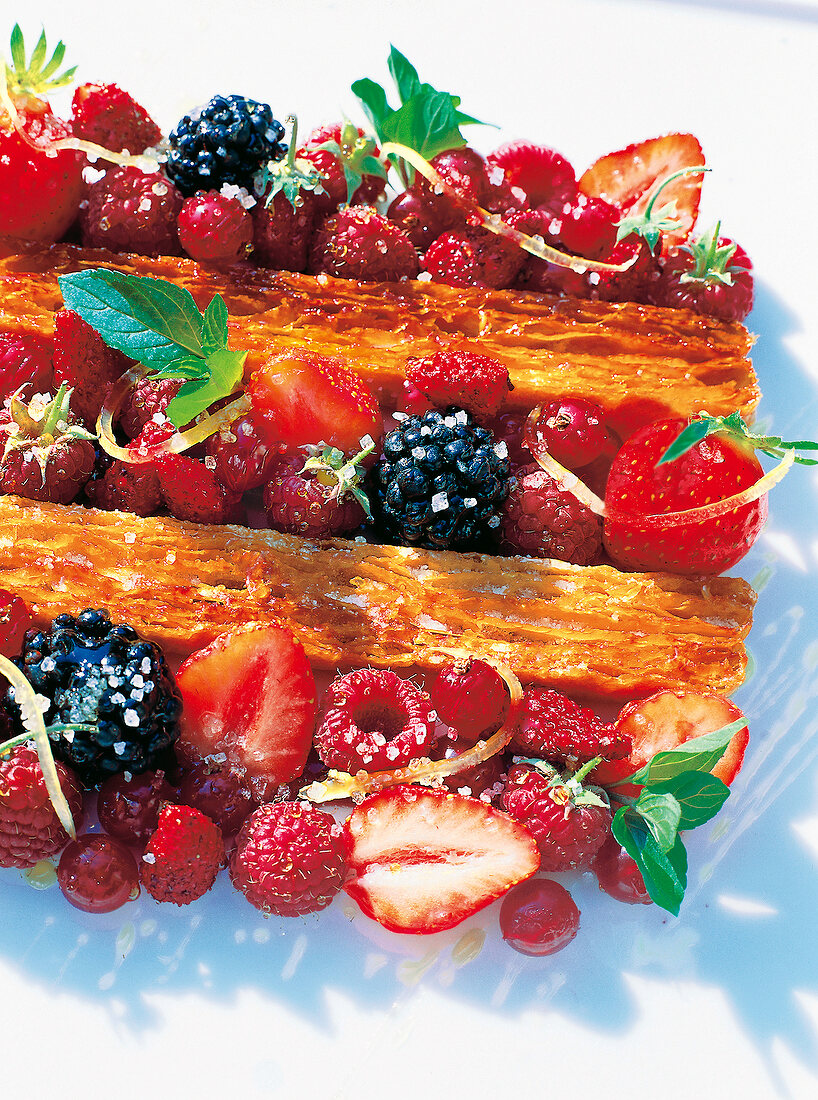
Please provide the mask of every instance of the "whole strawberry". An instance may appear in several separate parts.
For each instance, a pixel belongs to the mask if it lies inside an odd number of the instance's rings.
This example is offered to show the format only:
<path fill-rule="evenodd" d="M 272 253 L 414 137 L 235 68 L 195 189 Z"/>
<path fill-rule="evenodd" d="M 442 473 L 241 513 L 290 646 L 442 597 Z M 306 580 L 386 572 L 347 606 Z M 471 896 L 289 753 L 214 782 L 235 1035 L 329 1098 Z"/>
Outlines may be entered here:
<path fill-rule="evenodd" d="M 311 538 L 329 538 L 356 530 L 370 513 L 367 497 L 360 486 L 362 472 L 359 466 L 362 454 L 349 462 L 338 448 L 324 447 L 305 461 L 298 457 L 282 457 L 270 468 L 264 492 L 264 505 L 271 527 L 275 530 Z"/>
<path fill-rule="evenodd" d="M 74 413 L 89 429 L 94 427 L 110 384 L 117 380 L 131 365 L 131 361 L 120 352 L 106 345 L 101 336 L 73 310 L 61 309 L 54 314 L 54 378 L 57 384 L 64 384 L 72 388 L 71 406 Z"/>
<path fill-rule="evenodd" d="M 239 515 L 240 495 L 224 488 L 209 465 L 187 455 L 166 453 L 159 456 L 155 461 L 161 493 L 168 510 L 178 519 L 196 523 L 219 524 L 234 522 Z"/>
<path fill-rule="evenodd" d="M 630 740 L 615 727 L 602 722 L 590 708 L 582 706 L 563 694 L 552 689 L 532 687 L 525 689 L 518 727 L 509 746 L 518 754 L 577 766 L 599 756 L 609 759 L 618 759 L 626 756 L 630 750 Z"/>
<path fill-rule="evenodd" d="M 610 832 L 611 813 L 608 803 L 594 789 L 582 787 L 581 779 L 588 769 L 587 765 L 574 777 L 564 779 L 549 765 L 537 762 L 535 767 L 527 763 L 517 763 L 510 769 L 507 784 L 501 799 L 502 808 L 528 829 L 536 840 L 541 856 L 540 870 L 550 872 L 588 868 Z"/>
<path fill-rule="evenodd" d="M 131 388 L 120 412 L 118 427 L 131 439 L 137 437 L 143 430 L 148 422 L 153 420 L 158 423 L 164 420 L 166 411 L 170 402 L 178 393 L 182 384 L 181 380 L 169 378 L 156 379 L 149 376 L 140 380 Z"/>
<path fill-rule="evenodd" d="M 250 214 L 237 198 L 225 196 L 217 191 L 198 192 L 184 201 L 177 220 L 179 242 L 186 253 L 193 259 L 202 263 L 233 263 L 246 257 L 253 239 L 253 226 Z"/>
<path fill-rule="evenodd" d="M 330 815 L 303 802 L 266 803 L 253 813 L 240 829 L 230 864 L 230 875 L 235 887 L 243 893 L 249 902 L 264 912 L 280 916 L 298 916 L 324 909 L 340 890 L 346 877 L 346 866 L 339 839 L 341 828 Z"/>
<path fill-rule="evenodd" d="M 142 106 L 115 84 L 100 84 L 86 83 L 76 88 L 72 101 L 73 118 L 72 129 L 76 136 L 116 152 L 126 151 L 131 154 L 142 154 L 148 147 L 155 146 L 162 138 L 161 130 Z"/>
<path fill-rule="evenodd" d="M 177 221 L 184 199 L 173 183 L 160 173 L 144 173 L 134 166 L 113 168 L 88 188 L 87 205 L 81 212 L 80 223 L 84 247 L 104 248 L 117 252 L 130 252 L 146 256 L 178 255 L 180 251 L 177 227 Z"/>
<path fill-rule="evenodd" d="M 33 749 L 24 745 L 16 747 L 6 756 L 0 757 L 0 867 L 29 867 L 59 851 L 69 839 L 50 801 L 37 754 Z M 80 822 L 82 811 L 82 794 L 79 782 L 70 768 L 60 762 L 56 766 L 60 783 L 76 825 Z"/>
<path fill-rule="evenodd" d="M 425 253 L 424 268 L 435 282 L 442 282 L 455 287 L 475 287 L 495 289 L 503 289 L 511 286 L 523 265 L 525 254 L 517 245 L 483 228 L 463 228 L 445 233 L 435 240 Z"/>
<path fill-rule="evenodd" d="M 157 901 L 185 905 L 195 901 L 211 888 L 224 861 L 224 847 L 221 832 L 212 820 L 197 810 L 186 806 L 166 805 L 160 814 L 157 827 L 150 838 L 140 865 L 140 876 L 143 886 Z"/>
<path fill-rule="evenodd" d="M 419 268 L 417 255 L 409 238 L 395 225 L 373 208 L 361 205 L 346 208 L 327 218 L 314 235 L 310 252 L 309 269 L 312 274 L 327 274 L 343 278 L 367 281 L 396 281 L 417 276 Z"/>
<path fill-rule="evenodd" d="M 501 522 L 501 547 L 507 553 L 560 560 L 579 565 L 589 565 L 598 561 L 602 544 L 602 521 L 569 491 L 562 488 L 552 476 L 534 463 L 518 469 L 504 505 Z"/>
<path fill-rule="evenodd" d="M 0 333 L 0 404 L 25 387 L 20 395 L 28 400 L 33 394 L 53 391 L 53 341 L 33 334 Z"/>
<path fill-rule="evenodd" d="M 385 187 L 386 171 L 379 157 L 379 151 L 374 141 L 361 129 L 348 122 L 325 125 L 313 130 L 305 144 L 298 149 L 298 158 L 311 164 L 321 178 L 322 190 L 316 193 L 316 208 L 319 215 L 333 214 L 341 204 L 366 205 L 374 203 L 381 195 Z M 291 144 L 294 148 L 296 140 L 294 136 Z"/>
<path fill-rule="evenodd" d="M 423 393 L 435 407 L 444 408 L 453 405 L 463 408 L 481 423 L 497 415 L 507 394 L 512 388 L 507 368 L 496 359 L 461 348 L 455 348 L 422 358 L 410 358 L 407 363 L 406 372 L 407 381 Z"/>

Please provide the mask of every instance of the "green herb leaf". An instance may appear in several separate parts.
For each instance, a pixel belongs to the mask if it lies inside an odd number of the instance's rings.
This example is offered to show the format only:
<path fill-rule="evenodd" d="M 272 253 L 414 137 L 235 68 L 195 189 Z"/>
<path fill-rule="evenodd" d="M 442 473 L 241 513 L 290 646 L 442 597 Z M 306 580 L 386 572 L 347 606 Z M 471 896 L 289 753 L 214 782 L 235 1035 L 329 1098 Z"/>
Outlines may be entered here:
<path fill-rule="evenodd" d="M 673 795 L 669 793 L 659 793 L 647 788 L 640 795 L 635 805 L 631 808 L 632 812 L 640 815 L 645 825 L 661 849 L 666 852 L 673 846 L 677 837 L 681 815 L 681 807 Z"/>
<path fill-rule="evenodd" d="M 186 382 L 177 395 L 168 405 L 167 415 L 177 428 L 181 428 L 207 409 L 211 404 L 235 391 L 240 385 L 243 375 L 243 368 L 247 352 L 222 349 L 211 353 L 206 359 L 207 377 Z"/>
<path fill-rule="evenodd" d="M 401 52 L 392 44 L 388 61 L 388 67 L 399 94 L 402 103 L 406 102 L 421 91 L 421 83 L 416 69 Z"/>
<path fill-rule="evenodd" d="M 680 830 L 696 828 L 713 818 L 720 810 L 730 793 L 729 787 L 719 778 L 706 772 L 690 771 L 681 773 L 669 780 L 651 787 L 652 792 L 658 794 L 662 793 L 671 795 L 679 806 L 681 811 L 678 826 Z"/>
<path fill-rule="evenodd" d="M 657 753 L 647 764 L 621 782 L 656 785 L 665 782 L 686 771 L 710 772 L 713 767 L 723 755 L 733 736 L 747 725 L 746 718 L 741 718 L 717 730 L 686 741 L 677 748 Z"/>
<path fill-rule="evenodd" d="M 228 338 L 228 315 L 227 308 L 222 297 L 216 293 L 207 307 L 203 316 L 201 339 L 202 347 L 206 355 L 227 348 Z"/>
<path fill-rule="evenodd" d="M 669 851 L 662 850 L 640 816 L 629 807 L 618 810 L 612 821 L 612 833 L 620 844 L 637 863 L 650 896 L 655 903 L 673 914 L 678 915 L 687 884 L 687 853 L 681 838 L 677 837 Z"/>
<path fill-rule="evenodd" d="M 388 101 L 386 93 L 382 86 L 368 78 L 364 78 L 354 82 L 351 87 L 360 102 L 376 133 L 380 135 L 382 123 L 393 110 Z"/>

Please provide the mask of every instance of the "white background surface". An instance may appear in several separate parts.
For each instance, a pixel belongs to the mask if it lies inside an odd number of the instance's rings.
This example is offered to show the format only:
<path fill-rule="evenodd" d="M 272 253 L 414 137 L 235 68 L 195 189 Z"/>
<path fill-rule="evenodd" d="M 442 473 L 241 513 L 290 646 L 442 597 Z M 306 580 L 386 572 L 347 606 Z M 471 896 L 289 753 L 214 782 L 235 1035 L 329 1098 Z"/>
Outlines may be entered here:
<path fill-rule="evenodd" d="M 580 936 L 552 960 L 526 960 L 498 941 L 495 910 L 429 942 L 388 936 L 338 902 L 323 916 L 302 921 L 265 921 L 225 884 L 188 910 L 169 910 L 146 900 L 95 922 L 69 909 L 54 889 L 37 893 L 8 871 L 0 879 L 0 1015 L 3 1080 L 25 1097 L 118 1095 L 357 1097 L 546 1095 L 568 1086 L 614 1096 L 818 1097 L 818 791 L 816 787 L 818 472 L 797 469 L 773 495 L 770 526 L 741 571 L 763 589 L 750 647 L 756 671 L 736 699 L 751 716 L 752 751 L 716 828 L 690 837 L 691 886 L 680 918 L 607 900 L 587 874 L 568 881 L 583 913 Z M 748 324 L 759 336 L 755 361 L 765 395 L 760 416 L 770 428 L 791 438 L 816 437 L 818 398 L 815 70 L 818 53 L 818 5 L 807 3 L 546 0 L 542 3 L 317 3 L 143 3 L 137 5 L 66 3 L 2 4 L 1 41 L 19 18 L 32 45 L 42 21 L 51 39 L 64 38 L 80 80 L 115 81 L 146 105 L 166 131 L 190 107 L 221 91 L 268 100 L 279 118 L 297 111 L 304 131 L 345 111 L 359 118 L 349 84 L 365 74 L 384 83 L 390 41 L 418 65 L 422 79 L 461 95 L 465 111 L 502 125 L 502 131 L 469 131 L 481 150 L 518 135 L 553 144 L 579 171 L 604 151 L 671 130 L 691 130 L 700 138 L 713 171 L 706 180 L 702 225 L 715 219 L 749 251 L 757 270 L 757 306 Z M 487 945 L 476 959 L 456 967 L 452 947 L 485 929 Z"/>

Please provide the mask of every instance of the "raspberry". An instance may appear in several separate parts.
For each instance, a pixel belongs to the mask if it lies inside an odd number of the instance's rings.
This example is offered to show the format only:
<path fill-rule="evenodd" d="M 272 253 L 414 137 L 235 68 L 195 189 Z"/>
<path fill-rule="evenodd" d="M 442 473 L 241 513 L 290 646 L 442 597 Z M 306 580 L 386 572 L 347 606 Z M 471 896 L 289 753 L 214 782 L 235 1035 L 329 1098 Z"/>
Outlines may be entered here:
<path fill-rule="evenodd" d="M 29 609 L 21 598 L 0 588 L 0 654 L 9 658 L 15 656 L 19 653 L 26 631 L 33 626 L 33 620 Z"/>
<path fill-rule="evenodd" d="M 198 192 L 185 200 L 177 219 L 179 242 L 186 253 L 196 261 L 206 263 L 231 263 L 246 257 L 253 239 L 253 225 L 251 215 L 238 199 L 225 196 L 217 191 Z"/>
<path fill-rule="evenodd" d="M 269 207 L 260 201 L 252 208 L 253 240 L 253 256 L 255 261 L 265 266 L 281 270 L 304 273 L 307 269 L 310 245 L 317 211 L 317 197 L 311 192 L 303 190 L 299 192 L 295 207 L 281 190 L 275 194 Z"/>
<path fill-rule="evenodd" d="M 281 458 L 269 471 L 269 480 L 264 491 L 264 506 L 272 529 L 309 538 L 328 538 L 354 531 L 365 521 L 365 512 L 358 500 L 340 490 L 338 481 L 326 483 L 309 472 L 302 473 L 305 461 L 301 458 Z"/>
<path fill-rule="evenodd" d="M 87 206 L 79 213 L 83 245 L 151 256 L 179 254 L 177 219 L 183 203 L 183 196 L 169 180 L 159 173 L 146 174 L 134 167 L 121 167 L 108 170 L 107 174 L 88 188 Z"/>
<path fill-rule="evenodd" d="M 558 463 L 572 470 L 576 470 L 596 460 L 609 446 L 609 436 L 604 424 L 604 411 L 599 405 L 581 398 L 570 397 L 559 401 L 553 401 L 542 407 L 533 431 L 537 440 Z"/>
<path fill-rule="evenodd" d="M 460 230 L 445 233 L 435 240 L 424 255 L 424 267 L 434 281 L 442 282 L 455 287 L 478 287 L 496 289 L 509 288 L 524 264 L 524 253 L 517 245 L 483 228 L 464 228 Z"/>
<path fill-rule="evenodd" d="M 76 136 L 95 143 L 111 151 L 122 152 L 126 150 L 131 154 L 141 154 L 147 148 L 158 144 L 162 137 L 161 130 L 145 110 L 127 93 L 114 84 L 101 85 L 86 83 L 75 90 L 72 102 L 73 115 L 72 128 Z"/>
<path fill-rule="evenodd" d="M 164 503 L 155 467 L 150 463 L 133 464 L 114 459 L 109 465 L 85 484 L 84 495 L 92 506 L 105 510 L 125 512 L 145 517 L 155 514 Z"/>
<path fill-rule="evenodd" d="M 29 499 L 66 504 L 74 499 L 91 476 L 94 469 L 95 452 L 88 433 L 78 423 L 70 409 L 68 388 L 63 384 L 53 399 L 48 400 L 47 395 L 35 395 L 27 405 L 22 400 L 0 410 L 0 492 L 19 494 Z"/>
<path fill-rule="evenodd" d="M 228 523 L 237 518 L 241 495 L 225 489 L 216 478 L 214 472 L 203 463 L 185 455 L 166 453 L 159 456 L 155 461 L 161 492 L 168 509 L 175 518 L 197 523 L 214 524 Z"/>
<path fill-rule="evenodd" d="M 555 880 L 543 878 L 532 878 L 518 884 L 507 893 L 500 907 L 499 922 L 504 940 L 513 948 L 523 954 L 534 957 L 550 955 L 560 950 L 573 940 L 579 930 L 580 912 L 567 890 Z"/>
<path fill-rule="evenodd" d="M 54 379 L 57 384 L 64 383 L 72 387 L 71 410 L 88 428 L 93 428 L 104 402 L 108 386 L 119 378 L 131 366 L 131 361 L 120 352 L 107 346 L 101 336 L 74 311 L 61 308 L 54 316 Z"/>
<path fill-rule="evenodd" d="M 213 471 L 217 480 L 228 490 L 239 493 L 261 487 L 268 480 L 269 472 L 279 454 L 279 446 L 266 430 L 264 422 L 260 416 L 251 412 L 231 423 L 229 429 L 214 434 L 205 442 L 206 456 L 215 460 Z"/>
<path fill-rule="evenodd" d="M 224 865 L 224 847 L 221 832 L 212 820 L 197 810 L 186 806 L 166 805 L 160 813 L 157 827 L 150 839 L 140 865 L 140 877 L 145 889 L 158 901 L 165 901 L 180 905 L 188 904 L 198 899 L 212 887 L 219 870 Z"/>
<path fill-rule="evenodd" d="M 282 916 L 297 916 L 323 910 L 340 890 L 346 876 L 346 868 L 339 838 L 341 829 L 330 815 L 301 801 L 264 804 L 245 822 L 237 838 L 236 847 L 230 861 L 230 873 L 234 886 L 246 896 L 249 902 L 266 913 Z"/>
<path fill-rule="evenodd" d="M 326 274 L 344 278 L 368 281 L 396 281 L 417 276 L 419 268 L 417 255 L 409 238 L 389 220 L 369 206 L 356 206 L 346 208 L 326 219 L 314 236 L 310 252 L 309 269 L 312 274 Z"/>
<path fill-rule="evenodd" d="M 169 403 L 178 393 L 183 382 L 178 379 L 157 379 L 146 377 L 137 382 L 131 389 L 121 411 L 118 425 L 129 439 L 133 439 L 140 434 L 148 422 L 158 415 L 164 417 Z"/>
<path fill-rule="evenodd" d="M 449 791 L 478 799 L 489 804 L 494 804 L 501 794 L 506 784 L 508 765 L 505 753 L 496 753 L 483 762 L 445 777 L 442 782 Z M 469 742 L 465 738 L 447 736 L 438 739 L 432 749 L 431 759 L 449 759 L 466 751 Z"/>
<path fill-rule="evenodd" d="M 612 726 L 604 724 L 589 708 L 581 706 L 566 696 L 552 689 L 532 687 L 524 691 L 523 706 L 517 731 L 511 741 L 511 748 L 518 754 L 563 762 L 584 763 L 599 755 L 609 759 L 617 759 L 627 756 L 630 750 L 630 742 Z"/>
<path fill-rule="evenodd" d="M 529 830 L 536 840 L 541 856 L 541 870 L 551 872 L 588 868 L 610 832 L 611 813 L 609 807 L 595 794 L 578 786 L 564 784 L 554 769 L 548 769 L 547 775 L 525 764 L 515 764 L 509 771 L 507 784 L 501 799 L 502 808 Z"/>
<path fill-rule="evenodd" d="M 33 334 L 23 335 L 0 333 L 0 402 L 5 401 L 22 387 L 26 387 L 22 396 L 29 398 L 35 393 L 47 392 L 53 390 L 53 341 Z"/>
<path fill-rule="evenodd" d="M 518 470 L 503 509 L 501 526 L 502 548 L 507 553 L 560 560 L 579 565 L 590 565 L 599 558 L 602 542 L 602 521 L 571 493 L 561 488 L 551 475 L 534 463 Z"/>
<path fill-rule="evenodd" d="M 426 358 L 410 358 L 407 363 L 406 373 L 407 381 L 428 397 L 434 406 L 444 408 L 453 405 L 463 408 L 481 422 L 496 416 L 508 392 L 512 388 L 507 368 L 496 359 L 463 349 L 436 352 Z"/>
<path fill-rule="evenodd" d="M 525 253 L 515 284 L 526 290 L 540 293 L 557 294 L 585 298 L 593 296 L 588 273 L 581 274 L 571 269 Z M 511 214 L 507 220 L 511 227 L 528 235 L 541 237 L 546 244 L 564 251 L 558 235 L 562 223 L 559 215 L 545 209 L 533 209 Z"/>
<path fill-rule="evenodd" d="M 361 770 L 372 772 L 403 767 L 413 759 L 427 754 L 435 733 L 435 718 L 430 698 L 412 683 L 387 670 L 362 669 L 348 673 L 331 682 L 324 698 L 315 738 L 315 745 L 319 755 L 327 766 L 354 774 Z"/>
<path fill-rule="evenodd" d="M 19 746 L 0 761 L 0 867 L 27 868 L 59 851 L 67 842 L 68 836 L 59 821 L 48 794 L 37 753 L 27 746 Z M 62 790 L 77 826 L 80 822 L 82 807 L 81 787 L 73 771 L 61 763 L 56 764 Z"/>
<path fill-rule="evenodd" d="M 487 733 L 496 731 L 502 723 L 507 709 L 508 696 L 505 684 L 497 671 L 485 661 L 469 657 L 447 663 L 442 669 L 430 693 L 432 702 L 440 720 L 455 730 L 459 738 L 466 744 L 472 744 Z"/>
<path fill-rule="evenodd" d="M 550 210 L 559 210 L 577 194 L 577 184 L 574 170 L 568 161 L 555 150 L 523 140 L 517 140 L 502 145 L 485 159 L 490 169 L 495 165 L 502 168 L 510 185 L 524 191 L 531 207 L 546 206 Z"/>

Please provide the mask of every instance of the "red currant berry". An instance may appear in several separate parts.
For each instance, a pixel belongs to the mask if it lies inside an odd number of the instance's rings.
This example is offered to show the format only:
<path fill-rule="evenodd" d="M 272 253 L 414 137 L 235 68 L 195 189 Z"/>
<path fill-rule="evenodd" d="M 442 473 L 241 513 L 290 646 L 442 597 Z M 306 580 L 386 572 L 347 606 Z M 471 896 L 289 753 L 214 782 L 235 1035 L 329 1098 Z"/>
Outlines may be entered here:
<path fill-rule="evenodd" d="M 652 900 L 647 890 L 641 873 L 636 863 L 610 834 L 592 861 L 591 868 L 597 876 L 600 888 L 612 897 L 620 901 L 631 904 L 651 904 Z"/>
<path fill-rule="evenodd" d="M 510 946 L 523 954 L 538 957 L 555 953 L 565 947 L 576 936 L 580 921 L 580 912 L 567 890 L 555 880 L 543 878 L 534 878 L 525 881 L 512 888 L 506 895 L 502 903 L 499 916 L 500 927 L 503 937 Z"/>
<path fill-rule="evenodd" d="M 278 442 L 273 440 L 261 417 L 250 413 L 231 424 L 224 432 L 218 432 L 206 441 L 206 456 L 215 460 L 214 476 L 227 490 L 240 493 L 260 487 L 268 481 L 272 467 L 281 455 L 282 449 Z"/>
<path fill-rule="evenodd" d="M 560 464 L 574 470 L 589 464 L 601 455 L 609 444 L 609 436 L 603 420 L 604 413 L 601 407 L 587 400 L 573 397 L 551 402 L 543 407 L 536 423 L 527 433 L 532 451 L 538 446 L 546 451 Z"/>
<path fill-rule="evenodd" d="M 64 895 L 71 904 L 82 911 L 93 913 L 107 913 L 115 910 L 140 895 L 139 872 L 133 856 L 124 844 L 104 834 L 84 834 L 69 843 L 62 853 L 57 870 L 57 881 Z"/>
<path fill-rule="evenodd" d="M 20 653 L 25 632 L 33 626 L 33 621 L 29 610 L 21 598 L 4 590 L 0 589 L 0 655 L 10 658 Z"/>
<path fill-rule="evenodd" d="M 504 681 L 496 670 L 482 659 L 466 658 L 453 661 L 443 667 L 430 693 L 433 705 L 440 719 L 455 730 L 461 740 L 471 745 L 485 733 L 497 731 L 502 723 L 508 703 L 508 697 Z"/>
<path fill-rule="evenodd" d="M 387 209 L 387 217 L 407 235 L 416 249 L 424 252 L 434 240 L 444 232 L 448 224 L 448 219 L 441 216 L 441 210 L 412 188 L 396 196 Z"/>
<path fill-rule="evenodd" d="M 573 201 L 566 204 L 557 216 L 559 224 L 556 235 L 563 251 L 571 255 L 586 257 L 590 259 L 601 259 L 608 255 L 616 244 L 617 231 L 621 213 L 617 208 L 600 198 L 585 195 L 580 192 Z"/>
<path fill-rule="evenodd" d="M 179 797 L 182 804 L 194 808 L 212 820 L 219 828 L 224 836 L 232 836 L 237 833 L 246 819 L 256 809 L 258 804 L 244 784 L 240 775 L 229 768 L 220 768 L 204 763 L 196 763 L 184 775 L 179 786 Z"/>
<path fill-rule="evenodd" d="M 198 193 L 185 200 L 178 217 L 178 231 L 180 243 L 189 256 L 199 262 L 230 263 L 245 257 L 253 239 L 253 222 L 250 214 L 236 198 L 227 197 L 216 191 Z"/>
<path fill-rule="evenodd" d="M 159 814 L 164 802 L 177 802 L 177 793 L 166 780 L 162 771 L 155 771 L 133 776 L 126 772 L 107 778 L 100 787 L 97 803 L 100 824 L 109 834 L 126 843 L 138 846 L 144 845 L 157 826 Z"/>

